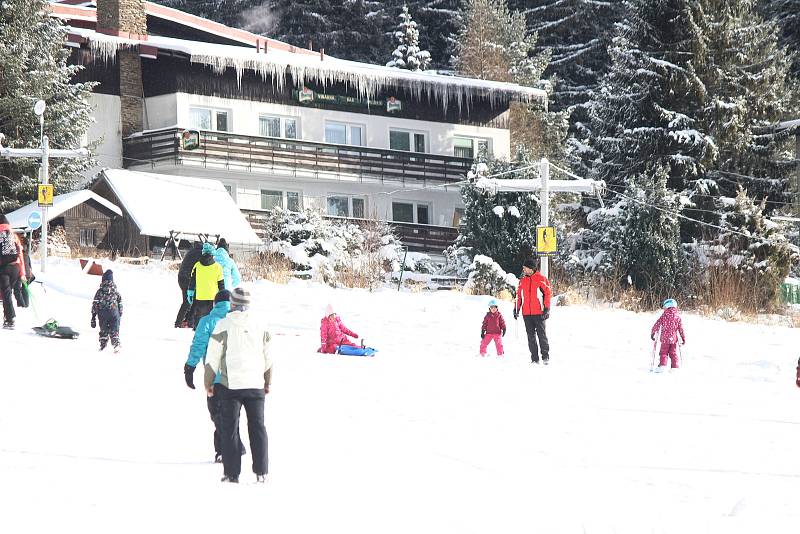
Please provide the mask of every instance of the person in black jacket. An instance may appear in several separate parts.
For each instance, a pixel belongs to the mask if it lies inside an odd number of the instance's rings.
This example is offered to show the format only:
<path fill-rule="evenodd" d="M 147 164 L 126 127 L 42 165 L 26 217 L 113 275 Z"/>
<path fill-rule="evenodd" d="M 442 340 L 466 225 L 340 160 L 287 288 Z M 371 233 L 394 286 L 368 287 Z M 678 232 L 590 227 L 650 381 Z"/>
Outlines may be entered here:
<path fill-rule="evenodd" d="M 192 249 L 187 252 L 182 261 L 178 273 L 178 283 L 182 293 L 182 303 L 175 321 L 175 327 L 177 328 L 194 326 L 188 322 L 192 319 L 192 305 L 188 299 L 187 293 L 190 284 L 192 271 L 195 264 L 200 260 L 202 253 L 202 242 L 196 241 Z"/>

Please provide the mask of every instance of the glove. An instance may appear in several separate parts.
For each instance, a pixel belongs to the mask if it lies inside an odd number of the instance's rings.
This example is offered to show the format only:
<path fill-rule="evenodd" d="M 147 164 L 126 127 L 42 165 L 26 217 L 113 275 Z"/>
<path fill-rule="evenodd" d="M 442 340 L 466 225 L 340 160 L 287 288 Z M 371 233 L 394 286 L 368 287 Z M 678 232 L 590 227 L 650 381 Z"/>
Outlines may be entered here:
<path fill-rule="evenodd" d="M 188 387 L 195 390 L 195 386 L 193 382 L 193 374 L 196 368 L 185 363 L 184 368 L 185 381 Z"/>
<path fill-rule="evenodd" d="M 190 305 L 193 304 L 195 292 L 195 290 L 187 290 L 187 301 Z"/>
<path fill-rule="evenodd" d="M 544 308 L 543 311 L 542 316 L 542 320 L 548 320 L 549 318 L 549 308 Z"/>
<path fill-rule="evenodd" d="M 91 319 L 90 325 L 92 329 L 96 328 L 97 323 L 96 322 L 96 316 L 93 315 Z"/>
<path fill-rule="evenodd" d="M 650 337 L 652 341 L 655 341 L 655 334 L 651 334 L 651 336 Z"/>
<path fill-rule="evenodd" d="M 485 336 L 485 332 L 483 331 L 481 331 L 481 339 L 482 341 Z"/>
<path fill-rule="evenodd" d="M 506 331 L 504 328 L 502 331 L 502 336 L 500 337 L 504 337 L 506 333 Z"/>
<path fill-rule="evenodd" d="M 519 314 L 518 310 L 514 309 L 513 313 L 513 317 L 516 321 L 518 318 Z"/>

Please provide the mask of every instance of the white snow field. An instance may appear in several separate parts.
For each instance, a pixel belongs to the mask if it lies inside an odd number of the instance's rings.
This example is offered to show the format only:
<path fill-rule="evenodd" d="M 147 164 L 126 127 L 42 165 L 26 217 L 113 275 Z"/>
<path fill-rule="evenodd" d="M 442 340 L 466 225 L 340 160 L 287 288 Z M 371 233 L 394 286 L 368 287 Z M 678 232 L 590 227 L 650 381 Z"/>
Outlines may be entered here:
<path fill-rule="evenodd" d="M 0 331 L 3 378 L 0 393 L 0 533 L 88 532 L 441 533 L 764 533 L 799 532 L 797 494 L 800 481 L 800 392 L 794 383 L 799 333 L 788 327 L 730 323 L 683 314 L 688 340 L 684 367 L 677 373 L 651 374 L 649 330 L 657 315 L 578 306 L 555 308 L 548 323 L 553 362 L 548 368 L 530 365 L 521 322 L 518 338 L 509 302 L 500 307 L 509 325 L 505 358 L 477 358 L 480 325 L 489 298 L 452 293 L 340 290 L 300 281 L 286 285 L 253 283 L 254 305 L 273 335 L 274 379 L 266 410 L 271 475 L 266 485 L 255 484 L 248 454 L 243 460 L 242 485 L 222 484 L 222 466 L 213 464 L 212 428 L 201 389 L 187 389 L 182 372 L 192 332 L 171 327 L 180 300 L 175 271 L 110 264 L 124 300 L 121 354 L 98 352 L 97 331 L 89 328 L 90 302 L 100 278 L 82 274 L 76 260 L 54 260 L 34 289 L 39 311 L 20 310 L 15 331 Z M 328 301 L 337 308 L 345 324 L 381 350 L 374 359 L 317 354 L 319 320 Z M 76 341 L 36 337 L 29 328 L 51 316 L 83 333 Z"/>

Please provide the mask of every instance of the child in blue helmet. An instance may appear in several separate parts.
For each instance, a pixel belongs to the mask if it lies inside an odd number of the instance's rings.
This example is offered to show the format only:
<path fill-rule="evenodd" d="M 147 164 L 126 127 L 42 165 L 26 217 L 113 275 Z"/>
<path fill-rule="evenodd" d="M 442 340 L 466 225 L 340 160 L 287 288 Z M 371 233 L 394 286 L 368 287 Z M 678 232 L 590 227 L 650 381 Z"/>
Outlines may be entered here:
<path fill-rule="evenodd" d="M 660 357 L 659 368 L 667 367 L 667 356 L 671 361 L 671 368 L 675 369 L 679 367 L 679 362 L 677 354 L 677 348 L 678 342 L 685 345 L 686 337 L 683 328 L 681 318 L 678 313 L 677 304 L 676 300 L 671 298 L 665 300 L 661 306 L 664 310 L 662 314 L 655 323 L 651 331 L 651 339 L 655 340 L 657 332 L 660 330 L 660 339 L 661 347 L 659 353 Z"/>
<path fill-rule="evenodd" d="M 485 358 L 487 348 L 490 342 L 494 341 L 498 357 L 502 357 L 504 352 L 501 336 L 505 336 L 506 326 L 503 316 L 499 311 L 497 300 L 493 299 L 489 301 L 489 311 L 484 318 L 482 323 L 481 334 L 480 355 Z"/>

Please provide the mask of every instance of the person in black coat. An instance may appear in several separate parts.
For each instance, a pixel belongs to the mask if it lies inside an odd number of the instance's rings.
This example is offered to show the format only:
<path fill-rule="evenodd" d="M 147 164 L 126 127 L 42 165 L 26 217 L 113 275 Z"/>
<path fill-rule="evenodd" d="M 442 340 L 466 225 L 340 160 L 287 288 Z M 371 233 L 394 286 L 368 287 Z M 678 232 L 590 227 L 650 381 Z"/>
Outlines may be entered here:
<path fill-rule="evenodd" d="M 193 266 L 200 260 L 202 253 L 202 243 L 198 241 L 194 243 L 193 248 L 188 251 L 182 261 L 178 273 L 178 283 L 182 293 L 182 303 L 175 321 L 175 328 L 188 327 L 193 326 L 187 322 L 192 318 L 191 310 L 192 306 L 187 297 L 187 292 L 189 288 Z"/>

